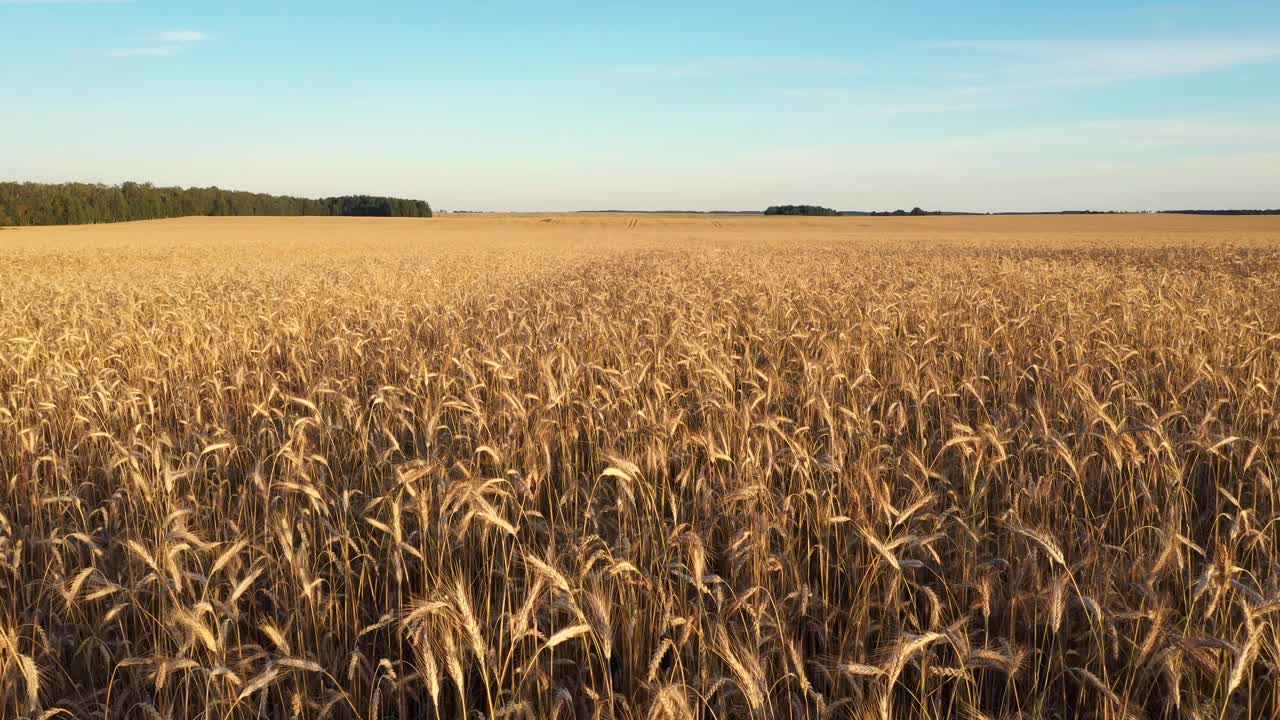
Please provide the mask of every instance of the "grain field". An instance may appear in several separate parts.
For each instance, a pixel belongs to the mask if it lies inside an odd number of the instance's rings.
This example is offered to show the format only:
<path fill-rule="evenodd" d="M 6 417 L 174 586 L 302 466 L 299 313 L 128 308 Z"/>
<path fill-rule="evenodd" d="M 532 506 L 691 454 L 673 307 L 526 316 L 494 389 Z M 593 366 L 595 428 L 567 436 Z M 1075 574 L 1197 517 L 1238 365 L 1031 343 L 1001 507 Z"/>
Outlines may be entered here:
<path fill-rule="evenodd" d="M 820 219 L 666 215 L 452 216 L 433 219 L 213 218 L 4 231 L 0 236 L 0 718 L 814 718 L 1269 718 L 1280 714 L 1280 220 L 1266 217 L 1101 216 Z"/>

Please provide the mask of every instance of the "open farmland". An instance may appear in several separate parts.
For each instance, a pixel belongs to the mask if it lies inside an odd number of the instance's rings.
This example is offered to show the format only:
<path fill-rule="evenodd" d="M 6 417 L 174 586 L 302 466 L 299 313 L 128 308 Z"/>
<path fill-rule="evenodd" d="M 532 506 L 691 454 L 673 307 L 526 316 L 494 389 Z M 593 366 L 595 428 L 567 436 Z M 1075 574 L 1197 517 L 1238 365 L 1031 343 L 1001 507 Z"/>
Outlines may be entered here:
<path fill-rule="evenodd" d="M 1146 216 L 783 218 L 653 215 L 453 216 L 424 220 L 321 218 L 199 218 L 116 225 L 17 229 L 0 232 L 0 717 L 150 717 L 818 718 L 906 717 L 1260 718 L 1280 716 L 1280 217 Z"/>

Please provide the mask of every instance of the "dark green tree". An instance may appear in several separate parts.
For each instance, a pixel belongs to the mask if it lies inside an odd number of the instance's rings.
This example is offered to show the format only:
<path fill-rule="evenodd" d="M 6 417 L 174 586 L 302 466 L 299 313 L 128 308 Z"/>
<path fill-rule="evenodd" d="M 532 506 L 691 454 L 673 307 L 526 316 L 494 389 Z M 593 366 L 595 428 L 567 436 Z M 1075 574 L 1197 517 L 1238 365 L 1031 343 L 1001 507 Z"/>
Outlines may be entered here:
<path fill-rule="evenodd" d="M 7 182 L 0 185 L 0 225 L 37 225 L 98 223 L 200 215 L 345 215 L 392 217 L 432 217 L 430 205 L 426 201 L 362 195 L 313 199 L 224 190 L 216 187 L 202 188 L 157 187 L 148 183 L 125 182 L 117 186 L 85 183 L 48 184 Z"/>
<path fill-rule="evenodd" d="M 837 216 L 839 213 L 835 210 L 821 206 L 809 205 L 782 205 L 780 206 L 771 206 L 765 210 L 764 215 L 784 215 L 807 216 Z"/>

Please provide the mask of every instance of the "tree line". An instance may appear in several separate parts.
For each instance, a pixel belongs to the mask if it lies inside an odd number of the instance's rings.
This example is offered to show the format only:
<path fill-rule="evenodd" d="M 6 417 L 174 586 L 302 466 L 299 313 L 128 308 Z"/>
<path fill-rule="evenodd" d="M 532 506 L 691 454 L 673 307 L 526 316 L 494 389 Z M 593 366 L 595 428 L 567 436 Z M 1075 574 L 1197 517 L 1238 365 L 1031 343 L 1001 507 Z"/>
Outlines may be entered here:
<path fill-rule="evenodd" d="M 1224 210 L 1174 210 L 1160 211 L 1166 214 L 1185 214 L 1208 215 L 1280 215 L 1280 209 L 1228 209 Z"/>
<path fill-rule="evenodd" d="M 908 216 L 923 216 L 940 215 L 945 214 L 940 211 L 927 211 L 917 206 L 909 211 L 898 209 L 894 211 L 874 211 L 865 213 L 866 216 L 891 216 L 895 217 Z"/>
<path fill-rule="evenodd" d="M 764 213 L 765 215 L 814 216 L 836 216 L 840 213 L 834 209 L 813 205 L 780 205 L 768 207 Z"/>
<path fill-rule="evenodd" d="M 827 207 L 812 205 L 781 205 L 777 206 L 771 206 L 764 211 L 765 215 L 823 216 L 924 216 L 958 214 L 939 211 L 927 211 L 917 206 L 909 211 L 900 209 L 893 211 L 838 211 Z"/>
<path fill-rule="evenodd" d="M 780 205 L 778 206 L 771 206 L 764 211 L 765 215 L 821 216 L 921 216 L 951 214 L 938 211 L 927 211 L 917 206 L 909 211 L 902 210 L 888 211 L 838 211 L 827 207 L 812 205 Z"/>
<path fill-rule="evenodd" d="M 358 195 L 315 199 L 226 190 L 215 187 L 204 188 L 158 187 L 148 183 L 127 182 L 117 185 L 86 183 L 67 183 L 57 184 L 0 182 L 0 226 L 49 225 L 99 223 L 195 216 L 261 215 L 270 216 L 335 216 L 432 217 L 431 206 L 425 201 L 389 197 Z"/>

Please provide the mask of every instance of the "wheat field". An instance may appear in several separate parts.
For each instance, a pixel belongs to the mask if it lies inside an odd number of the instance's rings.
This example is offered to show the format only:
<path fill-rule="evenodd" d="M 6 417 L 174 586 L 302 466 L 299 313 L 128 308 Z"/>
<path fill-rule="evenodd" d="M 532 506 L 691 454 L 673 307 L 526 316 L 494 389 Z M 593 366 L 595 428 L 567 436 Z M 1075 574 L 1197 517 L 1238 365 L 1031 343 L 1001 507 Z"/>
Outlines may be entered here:
<path fill-rule="evenodd" d="M 1266 718 L 1280 716 L 1280 222 L 1275 218 L 1136 216 L 799 219 L 660 215 L 451 216 L 427 220 L 209 218 L 0 232 L 0 718 L 234 718 Z"/>

